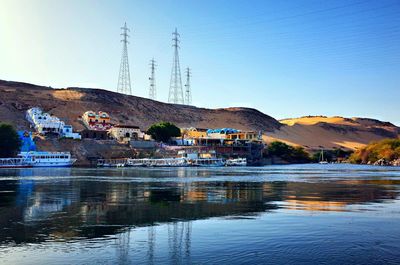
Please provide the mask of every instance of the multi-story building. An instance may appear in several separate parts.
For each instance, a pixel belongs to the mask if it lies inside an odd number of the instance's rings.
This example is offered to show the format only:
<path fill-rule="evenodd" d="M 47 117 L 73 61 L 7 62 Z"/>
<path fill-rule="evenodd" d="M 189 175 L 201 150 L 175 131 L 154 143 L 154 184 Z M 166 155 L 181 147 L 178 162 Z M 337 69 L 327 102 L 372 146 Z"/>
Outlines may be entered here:
<path fill-rule="evenodd" d="M 82 119 L 87 128 L 93 130 L 107 130 L 111 129 L 112 126 L 110 122 L 110 116 L 105 112 L 100 111 L 97 113 L 93 111 L 87 111 L 83 114 Z"/>
<path fill-rule="evenodd" d="M 56 134 L 61 134 L 63 128 L 65 124 L 58 117 L 52 116 L 48 113 L 43 112 L 40 108 L 36 107 L 27 110 L 26 115 L 26 119 L 30 122 L 32 127 L 39 133 L 44 135 L 47 134 L 51 133 Z"/>
<path fill-rule="evenodd" d="M 259 134 L 259 133 L 252 131 L 247 131 L 241 132 L 243 131 L 237 131 L 239 132 L 231 133 L 226 135 L 226 139 L 231 140 L 241 140 L 254 141 L 261 140 Z"/>
<path fill-rule="evenodd" d="M 185 138 L 202 138 L 207 137 L 207 130 L 209 129 L 197 128 L 192 127 L 188 128 L 182 128 L 181 131 L 181 135 Z"/>
<path fill-rule="evenodd" d="M 57 117 L 49 114 L 50 113 L 43 112 L 39 107 L 35 107 L 27 110 L 26 114 L 26 118 L 30 123 L 33 128 L 39 133 L 43 135 L 51 134 L 55 134 L 61 137 L 71 138 L 75 139 L 79 139 L 81 138 L 79 133 L 74 133 L 71 125 L 67 125 Z"/>

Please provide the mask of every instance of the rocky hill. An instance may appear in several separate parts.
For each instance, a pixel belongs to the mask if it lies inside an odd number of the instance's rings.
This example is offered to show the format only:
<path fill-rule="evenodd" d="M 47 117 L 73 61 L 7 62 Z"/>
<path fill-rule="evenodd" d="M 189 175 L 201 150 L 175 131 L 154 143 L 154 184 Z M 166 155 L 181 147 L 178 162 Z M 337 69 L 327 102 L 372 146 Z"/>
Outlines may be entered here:
<path fill-rule="evenodd" d="M 105 111 L 111 115 L 112 122 L 116 123 L 136 125 L 145 130 L 153 123 L 161 121 L 170 121 L 182 127 L 199 127 L 203 128 L 230 127 L 246 130 L 255 130 L 272 131 L 278 129 L 281 125 L 277 120 L 254 109 L 242 108 L 208 109 L 182 105 L 164 103 L 134 96 L 129 96 L 105 90 L 97 89 L 76 88 L 56 89 L 15 82 L 0 81 L 0 120 L 11 123 L 21 128 L 28 126 L 24 118 L 24 112 L 33 106 L 37 106 L 48 112 L 57 116 L 78 130 L 83 129 L 83 125 L 78 119 L 86 110 Z"/>
<path fill-rule="evenodd" d="M 182 127 L 194 127 L 207 128 L 230 127 L 245 130 L 263 131 L 265 141 L 281 140 L 291 144 L 304 146 L 308 149 L 342 147 L 350 149 L 356 149 L 372 141 L 387 138 L 397 138 L 400 133 L 400 129 L 393 124 L 372 119 L 314 116 L 283 120 L 279 121 L 257 110 L 248 108 L 235 108 L 209 109 L 173 104 L 169 104 L 139 97 L 125 95 L 100 89 L 76 88 L 57 89 L 24 83 L 5 81 L 0 81 L 0 122 L 7 122 L 13 124 L 20 129 L 25 129 L 29 126 L 24 117 L 24 113 L 28 108 L 36 106 L 40 107 L 46 111 L 59 117 L 67 123 L 72 124 L 77 131 L 84 128 L 79 118 L 86 110 L 105 111 L 110 114 L 114 123 L 137 125 L 143 130 L 147 129 L 152 123 L 163 121 L 170 121 Z"/>

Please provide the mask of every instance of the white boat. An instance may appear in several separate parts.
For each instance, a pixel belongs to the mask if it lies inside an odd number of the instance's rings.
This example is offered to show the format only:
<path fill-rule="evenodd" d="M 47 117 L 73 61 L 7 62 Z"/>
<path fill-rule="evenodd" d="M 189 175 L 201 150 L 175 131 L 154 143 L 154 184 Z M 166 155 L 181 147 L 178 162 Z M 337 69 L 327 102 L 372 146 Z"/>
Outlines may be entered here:
<path fill-rule="evenodd" d="M 215 152 L 200 153 L 194 152 L 178 151 L 178 157 L 172 158 L 151 158 L 133 159 L 129 158 L 126 162 L 126 166 L 133 167 L 186 167 L 190 166 L 201 167 L 218 167 L 226 165 L 224 159 L 216 157 Z M 102 166 L 101 163 L 97 165 Z"/>
<path fill-rule="evenodd" d="M 33 163 L 32 160 L 27 159 L 19 157 L 17 158 L 0 158 L 0 168 L 29 168 L 33 167 Z"/>
<path fill-rule="evenodd" d="M 220 158 L 197 158 L 195 159 L 190 159 L 188 160 L 188 164 L 189 166 L 208 167 L 220 167 L 225 166 L 225 162 L 224 159 Z"/>
<path fill-rule="evenodd" d="M 235 159 L 227 159 L 225 165 L 228 166 L 247 166 L 247 159 L 245 158 L 237 158 Z"/>
<path fill-rule="evenodd" d="M 220 167 L 225 166 L 225 160 L 222 158 L 217 158 L 216 153 L 214 150 L 209 151 L 205 152 L 200 152 L 196 151 L 192 152 L 188 152 L 185 150 L 183 150 L 178 152 L 178 156 L 183 159 L 185 160 L 188 165 L 188 166 L 209 167 Z"/>
<path fill-rule="evenodd" d="M 31 161 L 32 166 L 35 167 L 70 167 L 77 160 L 72 158 L 70 152 L 50 152 L 32 151 L 30 152 L 21 152 L 18 156 L 23 159 L 27 161 Z"/>
<path fill-rule="evenodd" d="M 328 161 L 324 159 L 324 151 L 325 150 L 321 149 L 320 159 L 319 164 L 328 164 Z"/>
<path fill-rule="evenodd" d="M 132 167 L 182 167 L 187 166 L 187 162 L 185 159 L 181 158 L 157 158 L 153 159 L 149 158 L 145 158 L 143 159 L 127 159 L 127 161 L 126 165 Z"/>

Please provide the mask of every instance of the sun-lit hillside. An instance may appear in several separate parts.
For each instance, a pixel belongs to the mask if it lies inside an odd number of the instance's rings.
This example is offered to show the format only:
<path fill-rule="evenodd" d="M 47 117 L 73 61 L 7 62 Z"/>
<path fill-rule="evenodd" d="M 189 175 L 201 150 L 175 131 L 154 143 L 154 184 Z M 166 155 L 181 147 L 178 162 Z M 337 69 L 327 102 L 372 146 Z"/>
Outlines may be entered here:
<path fill-rule="evenodd" d="M 301 145 L 308 149 L 318 149 L 323 148 L 327 149 L 336 148 L 342 148 L 354 150 L 362 147 L 371 142 L 387 138 L 397 138 L 400 132 L 399 128 L 390 123 L 372 119 L 362 118 L 347 118 L 335 116 L 336 117 L 316 116 L 307 116 L 298 118 L 280 120 L 283 126 L 271 133 L 267 133 L 264 137 L 265 142 L 271 142 L 277 140 L 294 145 Z"/>
<path fill-rule="evenodd" d="M 339 147 L 353 150 L 364 146 L 372 141 L 376 141 L 387 138 L 398 138 L 399 128 L 390 123 L 372 119 L 316 116 L 309 116 L 278 121 L 271 117 L 254 109 L 236 107 L 236 108 L 209 109 L 173 104 L 169 104 L 133 96 L 128 96 L 100 89 L 88 89 L 80 88 L 56 89 L 15 82 L 0 81 L 0 121 L 11 123 L 20 129 L 28 128 L 24 113 L 29 107 L 38 106 L 70 123 L 78 130 L 84 128 L 78 117 L 88 110 L 109 112 L 114 123 L 121 123 L 138 125 L 144 130 L 153 123 L 161 121 L 170 121 L 182 127 L 218 128 L 223 127 L 230 127 L 245 130 L 263 131 L 263 138 L 267 143 L 276 140 L 285 142 L 291 145 L 300 145 L 309 150 L 324 148 L 328 149 Z"/>
<path fill-rule="evenodd" d="M 296 124 L 309 125 L 313 125 L 318 123 L 323 122 L 334 124 L 347 125 L 353 125 L 357 124 L 355 121 L 356 118 L 345 118 L 337 116 L 332 117 L 320 116 L 307 116 L 305 117 L 295 118 L 291 118 L 280 120 L 281 123 L 291 126 Z"/>

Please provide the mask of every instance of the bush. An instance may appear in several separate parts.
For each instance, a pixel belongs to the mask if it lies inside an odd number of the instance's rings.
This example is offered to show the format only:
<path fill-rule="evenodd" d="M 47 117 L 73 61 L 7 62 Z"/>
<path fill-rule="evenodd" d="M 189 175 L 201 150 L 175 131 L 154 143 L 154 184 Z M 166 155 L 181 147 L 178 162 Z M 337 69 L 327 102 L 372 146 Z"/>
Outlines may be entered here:
<path fill-rule="evenodd" d="M 147 134 L 151 135 L 154 140 L 159 141 L 165 142 L 169 142 L 172 137 L 177 137 L 181 136 L 181 133 L 179 128 L 173 124 L 169 122 L 163 122 L 154 124 L 147 130 Z"/>
<path fill-rule="evenodd" d="M 376 142 L 372 142 L 366 146 L 355 151 L 350 157 L 349 161 L 352 163 L 374 163 L 379 160 L 382 159 L 389 161 L 395 160 L 400 158 L 400 139 L 386 139 Z"/>
<path fill-rule="evenodd" d="M 12 157 L 16 155 L 19 151 L 21 147 L 21 141 L 15 129 L 11 125 L 7 124 L 0 124 L 0 157 Z"/>
<path fill-rule="evenodd" d="M 275 141 L 270 143 L 267 147 L 264 152 L 264 157 L 270 157 L 268 158 L 278 157 L 283 160 L 290 163 L 307 163 L 311 162 L 310 154 L 306 152 L 303 147 L 295 147 L 288 145 L 285 143 L 277 141 Z"/>

